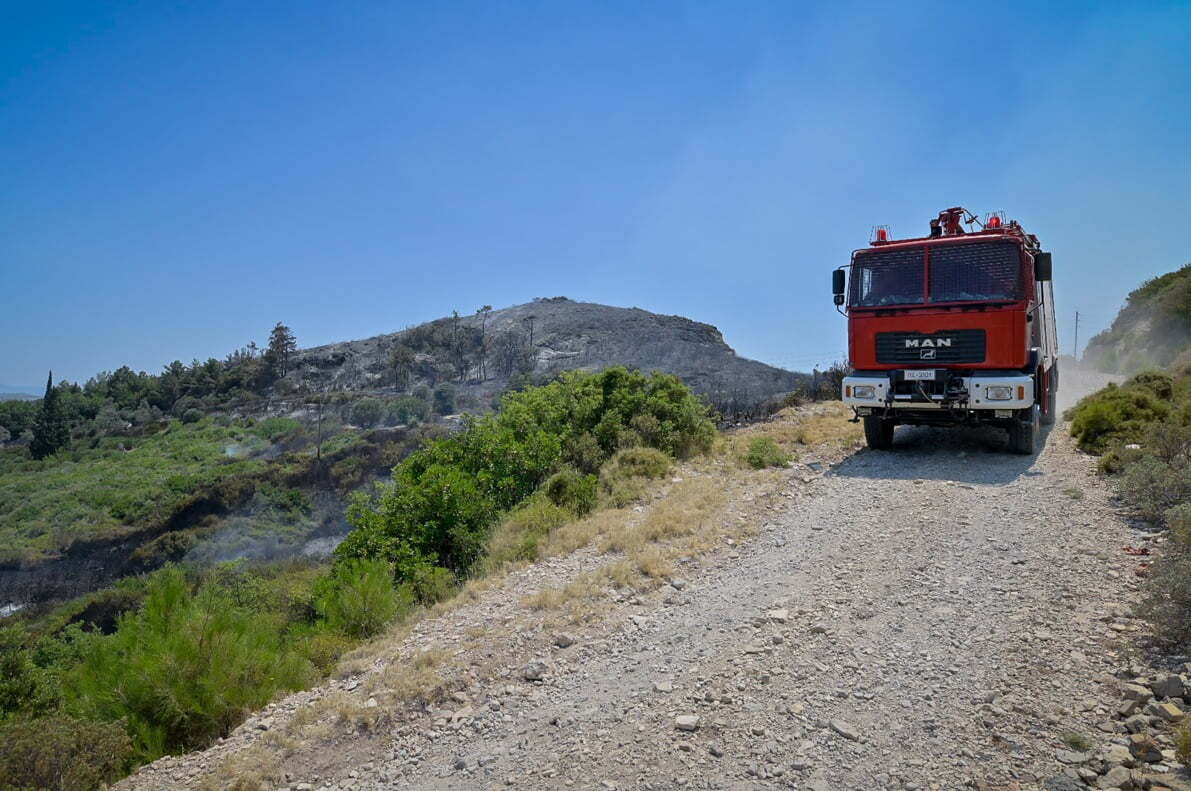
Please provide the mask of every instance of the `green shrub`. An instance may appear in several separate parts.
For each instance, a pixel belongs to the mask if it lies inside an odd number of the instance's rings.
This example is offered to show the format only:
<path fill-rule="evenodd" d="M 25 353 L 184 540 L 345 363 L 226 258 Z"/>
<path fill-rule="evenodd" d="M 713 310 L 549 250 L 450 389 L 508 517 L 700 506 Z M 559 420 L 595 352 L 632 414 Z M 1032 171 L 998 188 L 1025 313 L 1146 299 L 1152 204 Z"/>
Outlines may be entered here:
<path fill-rule="evenodd" d="M 272 416 L 258 422 L 252 427 L 252 433 L 258 437 L 271 442 L 277 440 L 287 433 L 294 432 L 302 428 L 302 423 L 296 419 L 279 416 Z"/>
<path fill-rule="evenodd" d="M 0 723 L 0 789 L 34 789 L 52 791 L 92 791 L 114 781 L 123 774 L 132 752 L 129 737 L 119 723 L 104 723 L 59 716 L 51 716 L 35 719 L 20 718 Z"/>
<path fill-rule="evenodd" d="M 584 475 L 571 468 L 564 468 L 549 478 L 543 486 L 545 495 L 552 503 L 569 511 L 577 516 L 583 516 L 595 509 L 598 503 L 598 477 L 594 475 Z"/>
<path fill-rule="evenodd" d="M 1167 510 L 1164 517 L 1169 530 L 1171 540 L 1176 547 L 1191 554 L 1191 502 L 1184 502 Z"/>
<path fill-rule="evenodd" d="M 604 478 L 628 478 L 637 477 L 649 479 L 658 479 L 668 474 L 673 464 L 672 459 L 664 453 L 653 448 L 637 447 L 620 450 L 610 459 L 601 472 Z"/>
<path fill-rule="evenodd" d="M 198 422 L 203 418 L 203 414 L 198 408 L 191 408 L 184 411 L 181 416 L 182 422 L 186 424 L 193 424 Z"/>
<path fill-rule="evenodd" d="M 200 542 L 194 531 L 179 531 L 163 533 L 138 547 L 132 554 L 130 559 L 136 568 L 143 570 L 152 570 L 166 563 L 180 561 Z"/>
<path fill-rule="evenodd" d="M 387 402 L 385 409 L 384 422 L 386 426 L 407 425 L 412 426 L 424 421 L 429 417 L 430 409 L 427 401 L 413 396 L 402 396 Z"/>
<path fill-rule="evenodd" d="M 340 657 L 356 645 L 356 639 L 339 631 L 320 624 L 296 628 L 289 633 L 288 639 L 294 642 L 298 649 L 313 665 L 320 675 L 328 675 L 334 670 Z"/>
<path fill-rule="evenodd" d="M 379 423 L 384 413 L 385 405 L 377 398 L 361 398 L 353 404 L 350 411 L 350 420 L 352 424 L 364 428 L 372 428 Z"/>
<path fill-rule="evenodd" d="M 457 584 L 457 580 L 454 574 L 448 569 L 427 564 L 421 564 L 414 569 L 409 582 L 405 583 L 404 592 L 420 603 L 429 605 L 447 599 L 454 594 Z"/>
<path fill-rule="evenodd" d="M 347 516 L 355 529 L 335 551 L 338 558 L 379 558 L 392 563 L 398 580 L 409 581 L 421 564 L 444 567 L 459 575 L 466 575 L 482 555 L 487 540 L 500 515 L 525 500 L 574 453 L 588 469 L 615 453 L 626 430 L 657 445 L 622 457 L 613 475 L 629 475 L 635 463 L 647 470 L 670 467 L 666 454 L 683 456 L 709 449 L 715 432 L 705 407 L 676 377 L 660 374 L 645 375 L 614 367 L 597 374 L 567 372 L 549 384 L 504 396 L 501 413 L 467 421 L 464 432 L 430 442 L 395 467 L 392 480 L 375 499 L 355 498 Z M 570 506 L 587 508 L 582 492 L 571 492 Z"/>
<path fill-rule="evenodd" d="M 653 448 L 631 447 L 619 451 L 601 468 L 599 476 L 601 495 L 605 503 L 613 507 L 623 507 L 639 499 L 644 492 L 647 480 L 665 477 L 673 464 L 669 456 Z"/>
<path fill-rule="evenodd" d="M 435 388 L 433 392 L 433 402 L 434 412 L 441 415 L 445 415 L 454 413 L 456 406 L 456 391 L 453 385 L 449 383 L 442 383 Z"/>
<path fill-rule="evenodd" d="M 1071 421 L 1071 432 L 1081 450 L 1093 453 L 1103 453 L 1114 445 L 1140 442 L 1148 424 L 1166 419 L 1172 412 L 1171 404 L 1160 396 L 1159 392 L 1168 392 L 1162 386 L 1163 378 L 1142 374 L 1119 387 L 1113 384 L 1083 399 L 1066 414 Z"/>
<path fill-rule="evenodd" d="M 331 575 L 320 582 L 315 604 L 317 610 L 330 627 L 352 637 L 362 638 L 374 635 L 393 619 L 407 602 L 403 602 L 392 585 L 392 568 L 384 561 L 356 559 L 337 564 Z"/>
<path fill-rule="evenodd" d="M 1161 522 L 1167 510 L 1191 499 L 1191 467 L 1185 464 L 1175 467 L 1151 455 L 1145 455 L 1137 461 L 1127 466 L 1121 476 L 1119 484 L 1122 496 L 1129 502 L 1140 516 L 1151 521 Z"/>
<path fill-rule="evenodd" d="M 24 629 L 13 627 L 2 627 L 0 631 L 0 722 L 10 716 L 20 714 L 40 714 L 53 710 L 60 701 L 60 696 L 53 679 L 46 670 L 35 663 L 30 640 Z"/>
<path fill-rule="evenodd" d="M 101 722 L 124 721 L 137 760 L 150 761 L 164 754 L 206 746 L 238 725 L 248 712 L 269 702 L 277 693 L 301 688 L 314 677 L 310 663 L 284 642 L 274 615 L 243 610 L 214 585 L 193 594 L 181 570 L 169 567 L 153 576 L 142 609 L 122 615 L 116 632 L 108 637 L 93 635 L 85 642 L 81 664 L 68 674 L 66 699 L 73 714 Z"/>
<path fill-rule="evenodd" d="M 1191 719 L 1180 724 L 1174 733 L 1175 750 L 1177 759 L 1185 765 L 1191 764 Z"/>
<path fill-rule="evenodd" d="M 790 462 L 790 455 L 781 449 L 773 439 L 768 437 L 756 437 L 751 440 L 744 458 L 747 464 L 754 469 L 763 469 L 769 467 L 784 467 Z"/>
<path fill-rule="evenodd" d="M 564 460 L 581 472 L 588 474 L 597 474 L 606 457 L 603 449 L 592 432 L 585 432 L 571 437 L 564 446 Z"/>

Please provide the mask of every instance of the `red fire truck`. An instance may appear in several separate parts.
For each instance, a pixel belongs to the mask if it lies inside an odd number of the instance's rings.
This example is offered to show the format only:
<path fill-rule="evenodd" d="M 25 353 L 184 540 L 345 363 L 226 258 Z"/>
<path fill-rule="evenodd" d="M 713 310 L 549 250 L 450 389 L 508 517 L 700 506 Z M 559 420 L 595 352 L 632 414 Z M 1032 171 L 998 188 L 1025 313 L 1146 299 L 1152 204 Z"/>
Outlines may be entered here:
<path fill-rule="evenodd" d="M 946 209 L 931 221 L 929 236 L 894 241 L 885 226 L 875 228 L 870 246 L 853 252 L 850 264 L 833 271 L 835 304 L 848 318 L 849 356 L 854 372 L 843 380 L 843 399 L 863 422 L 868 447 L 881 450 L 891 449 L 896 425 L 993 425 L 1007 429 L 1011 451 L 1024 454 L 1035 453 L 1040 425 L 1054 422 L 1058 381 L 1057 340 L 1051 280 L 1051 253 L 1042 251 L 1036 235 L 1026 233 L 1020 225 L 996 212 L 981 220 L 961 207 Z"/>

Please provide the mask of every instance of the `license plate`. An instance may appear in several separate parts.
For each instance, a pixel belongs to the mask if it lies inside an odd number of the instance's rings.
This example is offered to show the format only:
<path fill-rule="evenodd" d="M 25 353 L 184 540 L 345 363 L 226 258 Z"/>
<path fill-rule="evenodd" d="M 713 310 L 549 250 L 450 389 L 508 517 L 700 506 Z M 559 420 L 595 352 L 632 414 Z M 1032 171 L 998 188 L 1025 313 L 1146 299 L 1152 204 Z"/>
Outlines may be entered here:
<path fill-rule="evenodd" d="M 935 380 L 935 370 L 931 369 L 926 370 L 908 370 L 904 371 L 904 379 L 909 380 Z"/>

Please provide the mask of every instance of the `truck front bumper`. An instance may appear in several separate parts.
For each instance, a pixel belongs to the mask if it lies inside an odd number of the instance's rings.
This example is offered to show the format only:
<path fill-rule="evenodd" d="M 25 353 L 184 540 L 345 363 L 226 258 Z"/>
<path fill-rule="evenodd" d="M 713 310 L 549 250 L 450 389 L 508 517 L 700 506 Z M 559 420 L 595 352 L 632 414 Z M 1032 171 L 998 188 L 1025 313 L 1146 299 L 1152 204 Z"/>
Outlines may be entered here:
<path fill-rule="evenodd" d="M 1033 405 L 1035 398 L 1033 377 L 1024 374 L 968 375 L 943 375 L 918 389 L 915 380 L 903 379 L 906 372 L 897 371 L 887 373 L 849 376 L 844 379 L 841 393 L 844 403 L 857 409 L 859 414 L 884 414 L 886 409 L 907 409 L 911 410 L 934 409 L 997 411 L 1025 409 Z"/>

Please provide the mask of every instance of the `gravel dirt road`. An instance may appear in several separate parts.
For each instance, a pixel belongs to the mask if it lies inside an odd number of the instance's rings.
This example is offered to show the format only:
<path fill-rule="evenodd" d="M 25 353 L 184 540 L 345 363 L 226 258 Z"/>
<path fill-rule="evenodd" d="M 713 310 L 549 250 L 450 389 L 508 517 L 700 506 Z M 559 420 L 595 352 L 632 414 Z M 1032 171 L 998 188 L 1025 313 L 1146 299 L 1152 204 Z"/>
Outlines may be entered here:
<path fill-rule="evenodd" d="M 461 608 L 419 626 L 401 648 L 407 652 L 434 640 L 469 669 L 459 674 L 452 698 L 312 750 L 290 745 L 278 787 L 375 789 L 594 788 L 637 789 L 1068 789 L 1060 775 L 1074 733 L 1093 739 L 1118 702 L 1116 671 L 1126 659 L 1135 562 L 1120 547 L 1142 539 L 1120 516 L 1090 458 L 1078 453 L 1060 425 L 1036 458 L 1009 455 L 1000 432 L 900 428 L 894 452 L 858 451 L 818 470 L 801 465 L 778 474 L 771 497 L 749 512 L 761 529 L 751 540 L 724 545 L 679 571 L 657 591 L 607 600 L 603 619 L 562 635 L 524 611 L 524 594 L 565 580 L 597 561 L 591 551 L 538 564 Z M 129 789 L 196 784 L 210 768 L 319 698 L 345 694 L 361 682 L 351 679 L 292 699 L 254 717 L 224 744 L 206 755 L 161 763 L 124 782 Z"/>

